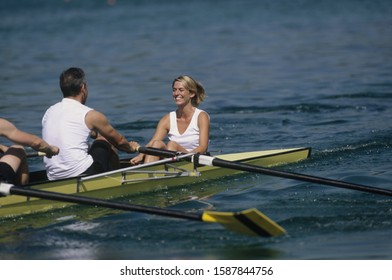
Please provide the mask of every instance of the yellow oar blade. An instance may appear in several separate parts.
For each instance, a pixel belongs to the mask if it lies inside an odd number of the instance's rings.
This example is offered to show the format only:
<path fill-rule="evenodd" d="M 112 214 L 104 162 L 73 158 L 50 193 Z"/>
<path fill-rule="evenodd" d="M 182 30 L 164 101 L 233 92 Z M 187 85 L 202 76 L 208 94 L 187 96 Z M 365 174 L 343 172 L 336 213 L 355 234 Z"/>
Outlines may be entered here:
<path fill-rule="evenodd" d="M 285 229 L 280 226 L 265 215 L 256 209 L 249 209 L 237 213 L 225 212 L 217 212 L 207 211 L 203 212 L 202 219 L 205 222 L 214 222 L 219 223 L 230 230 L 249 235 L 256 236 L 271 237 L 280 235 L 286 233 Z"/>

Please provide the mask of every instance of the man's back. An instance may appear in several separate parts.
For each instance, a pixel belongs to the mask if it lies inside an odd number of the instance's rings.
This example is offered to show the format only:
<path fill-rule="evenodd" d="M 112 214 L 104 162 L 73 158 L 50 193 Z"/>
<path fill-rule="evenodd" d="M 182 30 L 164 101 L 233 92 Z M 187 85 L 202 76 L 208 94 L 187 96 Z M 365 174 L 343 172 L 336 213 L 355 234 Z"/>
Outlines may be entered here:
<path fill-rule="evenodd" d="M 45 158 L 44 161 L 47 171 L 48 178 L 51 180 L 65 178 L 79 175 L 83 172 L 93 163 L 93 159 L 88 153 L 88 142 L 90 130 L 85 123 L 85 116 L 92 109 L 84 105 L 79 102 L 69 98 L 64 98 L 62 101 L 50 107 L 46 112 L 42 120 L 43 131 L 42 131 L 43 139 L 52 143 L 60 148 L 60 152 L 57 157 L 50 159 Z"/>

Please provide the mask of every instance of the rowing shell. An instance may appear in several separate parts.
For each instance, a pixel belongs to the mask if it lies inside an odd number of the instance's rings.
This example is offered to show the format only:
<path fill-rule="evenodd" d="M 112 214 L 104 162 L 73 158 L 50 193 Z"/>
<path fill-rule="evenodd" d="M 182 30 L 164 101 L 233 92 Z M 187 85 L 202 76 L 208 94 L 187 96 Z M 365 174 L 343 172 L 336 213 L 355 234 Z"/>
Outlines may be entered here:
<path fill-rule="evenodd" d="M 64 194 L 74 194 L 102 199 L 133 195 L 161 190 L 165 190 L 171 187 L 184 186 L 209 180 L 215 180 L 242 172 L 242 171 L 212 166 L 197 166 L 181 159 L 191 155 L 180 155 L 175 157 L 161 160 L 153 163 L 125 167 L 115 171 L 103 173 L 97 175 L 60 180 L 50 181 L 34 181 L 24 187 L 28 188 Z M 297 162 L 310 156 L 310 148 L 292 148 L 286 149 L 259 151 L 217 155 L 214 157 L 227 161 L 238 162 L 268 167 Z M 12 195 L 5 197 L 0 197 L 0 217 L 13 217 L 38 212 L 45 211 L 70 205 L 70 203 L 16 195 Z"/>

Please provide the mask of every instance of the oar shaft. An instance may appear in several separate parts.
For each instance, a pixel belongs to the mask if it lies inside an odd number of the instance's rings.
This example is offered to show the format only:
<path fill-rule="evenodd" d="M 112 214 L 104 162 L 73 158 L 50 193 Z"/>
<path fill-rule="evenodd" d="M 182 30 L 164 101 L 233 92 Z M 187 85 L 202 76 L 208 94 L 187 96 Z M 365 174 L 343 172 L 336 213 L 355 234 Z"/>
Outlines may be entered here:
<path fill-rule="evenodd" d="M 201 215 L 191 213 L 183 212 L 155 207 L 151 207 L 133 204 L 129 204 L 101 199 L 94 198 L 75 195 L 65 194 L 27 188 L 14 186 L 9 189 L 9 194 L 19 195 L 57 201 L 81 204 L 86 205 L 104 207 L 119 210 L 141 212 L 150 214 L 154 214 L 164 216 L 184 219 L 201 221 Z"/>
<path fill-rule="evenodd" d="M 362 185 L 336 180 L 314 176 L 289 172 L 266 168 L 259 166 L 251 165 L 243 163 L 233 162 L 228 161 L 215 158 L 212 161 L 212 165 L 221 167 L 225 168 L 229 168 L 244 171 L 258 173 L 280 177 L 285 178 L 292 179 L 314 183 L 355 190 L 371 193 L 392 196 L 392 190 L 373 187 Z"/>

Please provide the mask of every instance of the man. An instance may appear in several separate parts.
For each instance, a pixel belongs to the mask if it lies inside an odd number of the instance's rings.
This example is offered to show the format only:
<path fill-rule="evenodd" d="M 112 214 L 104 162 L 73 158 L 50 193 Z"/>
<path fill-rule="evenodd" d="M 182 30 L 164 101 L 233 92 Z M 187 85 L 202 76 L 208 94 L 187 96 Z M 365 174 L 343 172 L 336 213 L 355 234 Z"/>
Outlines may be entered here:
<path fill-rule="evenodd" d="M 0 159 L 0 181 L 16 184 L 27 184 L 29 180 L 29 174 L 25 150 L 23 146 L 29 146 L 38 151 L 44 152 L 48 158 L 58 154 L 59 152 L 59 148 L 55 146 L 51 146 L 42 139 L 35 135 L 19 130 L 9 121 L 0 118 L 0 136 L 4 137 L 13 142 L 20 145 L 11 145 L 10 147 L 0 144 L 0 154 L 3 154 Z"/>
<path fill-rule="evenodd" d="M 85 105 L 88 95 L 88 89 L 85 74 L 82 69 L 73 67 L 64 71 L 60 76 L 60 87 L 63 94 L 63 99 L 59 102 L 49 108 L 46 112 L 42 120 L 43 131 L 42 131 L 43 139 L 60 147 L 60 153 L 56 158 L 46 159 L 44 161 L 47 171 L 47 175 L 50 180 L 66 178 L 75 176 L 95 174 L 115 169 L 119 166 L 119 159 L 117 154 L 113 147 L 128 153 L 134 153 L 139 145 L 134 141 L 129 142 L 116 130 L 111 126 L 107 118 L 101 113 Z M 94 135 L 95 140 L 90 149 L 88 141 L 90 135 Z"/>

